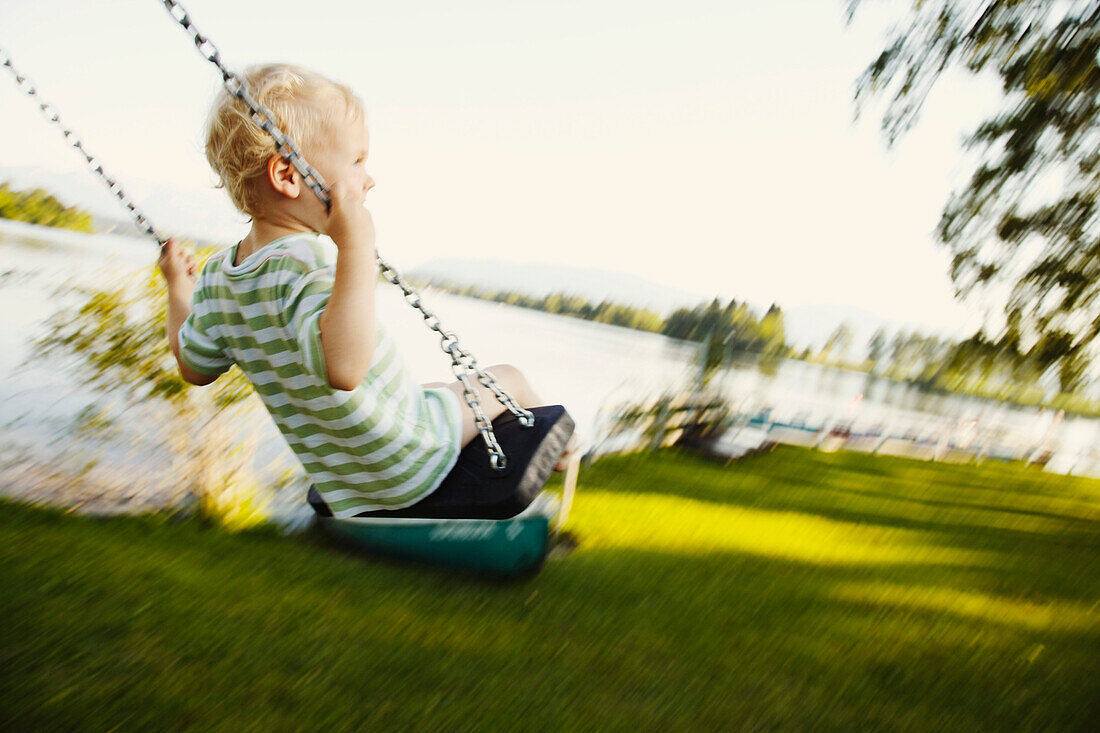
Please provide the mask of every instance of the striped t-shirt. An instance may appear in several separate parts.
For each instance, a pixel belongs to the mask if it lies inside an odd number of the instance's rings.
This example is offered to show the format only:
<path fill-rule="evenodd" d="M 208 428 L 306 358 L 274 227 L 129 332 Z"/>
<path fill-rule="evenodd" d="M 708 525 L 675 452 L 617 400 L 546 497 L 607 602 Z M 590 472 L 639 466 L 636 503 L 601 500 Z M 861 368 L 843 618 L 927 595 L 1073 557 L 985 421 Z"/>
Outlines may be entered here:
<path fill-rule="evenodd" d="M 236 363 L 248 378 L 321 495 L 338 518 L 376 509 L 398 509 L 415 503 L 436 489 L 456 462 L 460 447 L 461 421 L 458 397 L 448 389 L 424 390 L 412 379 L 386 331 L 378 324 L 372 363 L 361 385 L 348 392 L 329 387 L 318 321 L 332 291 L 336 246 L 318 235 L 300 234 L 277 239 L 235 265 L 236 245 L 216 253 L 205 263 L 194 290 L 191 314 L 179 331 L 180 358 L 192 371 L 217 376 Z"/>

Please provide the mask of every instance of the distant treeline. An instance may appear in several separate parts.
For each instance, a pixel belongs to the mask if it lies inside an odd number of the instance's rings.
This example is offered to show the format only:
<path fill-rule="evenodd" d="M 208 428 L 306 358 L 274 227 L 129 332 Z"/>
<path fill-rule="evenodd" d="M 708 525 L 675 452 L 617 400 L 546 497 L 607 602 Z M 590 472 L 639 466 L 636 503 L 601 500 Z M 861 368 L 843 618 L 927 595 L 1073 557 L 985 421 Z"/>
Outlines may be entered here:
<path fill-rule="evenodd" d="M 691 308 L 682 308 L 663 318 L 655 311 L 604 301 L 594 303 L 580 296 L 557 293 L 539 297 L 508 291 L 499 291 L 437 279 L 429 279 L 425 284 L 454 294 L 502 303 L 670 336 L 679 339 L 720 344 L 720 350 L 727 353 L 754 352 L 769 355 L 785 355 L 789 349 L 785 341 L 782 311 L 774 305 L 761 317 L 745 304 L 734 301 L 724 304 L 717 300 Z"/>
<path fill-rule="evenodd" d="M 0 217 L 18 221 L 91 233 L 94 229 L 92 215 L 78 208 L 66 206 L 49 193 L 41 189 L 18 191 L 12 189 L 9 183 L 2 183 L 0 187 Z"/>
<path fill-rule="evenodd" d="M 560 293 L 555 293 L 542 297 L 538 297 L 510 291 L 499 291 L 434 278 L 426 280 L 423 284 L 458 295 L 475 298 L 603 323 L 656 333 L 660 333 L 663 325 L 660 315 L 652 311 L 605 301 L 594 303 L 582 297 Z"/>
<path fill-rule="evenodd" d="M 1089 364 L 1083 359 L 1068 359 L 1063 352 L 1068 345 L 1048 336 L 1029 348 L 1023 348 L 1019 339 L 1007 334 L 994 341 L 980 333 L 958 342 L 914 333 L 898 333 L 888 342 L 878 331 L 868 344 L 868 359 L 872 372 L 889 378 L 953 392 L 961 392 L 1024 404 L 1064 407 L 1077 412 L 1096 412 L 1098 406 L 1081 393 L 1090 385 L 1086 374 Z"/>
<path fill-rule="evenodd" d="M 746 304 L 732 299 L 724 305 L 719 299 L 691 308 L 682 308 L 672 313 L 664 322 L 661 333 L 676 338 L 700 342 L 712 342 L 721 347 L 719 351 L 725 354 L 756 353 L 771 357 L 786 356 L 790 349 L 786 342 L 784 316 L 779 306 L 773 304 L 763 316 L 758 316 L 755 310 Z"/>
<path fill-rule="evenodd" d="M 907 383 L 926 389 L 965 394 L 1026 405 L 1062 408 L 1077 413 L 1094 415 L 1100 412 L 1100 405 L 1086 395 L 1092 382 L 1088 377 L 1090 362 L 1082 356 L 1071 354 L 1072 340 L 1069 336 L 1046 335 L 1026 348 L 1016 330 L 1010 328 L 995 341 L 981 333 L 959 340 L 914 332 L 900 331 L 890 336 L 882 329 L 877 330 L 868 341 L 862 362 L 850 362 L 843 357 L 853 345 L 853 332 L 847 324 L 840 324 L 817 354 L 806 352 L 800 357 L 823 363 L 865 371 L 873 375 Z"/>

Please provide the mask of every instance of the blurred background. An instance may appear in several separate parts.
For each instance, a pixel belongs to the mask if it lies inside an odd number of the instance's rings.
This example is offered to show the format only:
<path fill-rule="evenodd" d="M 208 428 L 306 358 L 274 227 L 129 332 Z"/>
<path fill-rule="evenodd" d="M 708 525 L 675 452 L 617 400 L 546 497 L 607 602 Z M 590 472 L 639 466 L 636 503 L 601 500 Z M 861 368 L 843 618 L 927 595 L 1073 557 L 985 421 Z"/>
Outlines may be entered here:
<path fill-rule="evenodd" d="M 0 67 L 0 662 L 0 728 L 18 730 L 150 729 L 313 730 L 1095 730 L 1100 644 L 1100 394 L 1097 387 L 1100 4 L 1083 0 L 886 0 L 443 2 L 189 0 L 187 8 L 233 69 L 271 60 L 308 65 L 357 89 L 368 111 L 378 250 L 424 290 L 424 300 L 482 364 L 515 363 L 545 398 L 569 407 L 587 454 L 569 521 L 540 573 L 507 583 L 350 553 L 307 527 L 306 478 L 237 370 L 198 390 L 180 382 L 164 336 L 165 293 L 154 265 L 158 250 Z M 160 229 L 206 257 L 247 233 L 202 159 L 203 122 L 220 78 L 154 0 L 6 0 L 0 3 L 0 46 Z M 377 310 L 417 380 L 451 380 L 447 357 L 396 288 L 381 284 Z"/>
<path fill-rule="evenodd" d="M 371 173 L 380 182 L 368 201 L 379 227 L 379 250 L 429 291 L 429 303 L 483 363 L 515 362 L 545 395 L 570 406 L 592 453 L 684 442 L 728 458 L 783 443 L 965 461 L 1024 460 L 1060 472 L 1096 475 L 1100 438 L 1093 344 L 1096 333 L 1096 28 L 1089 3 L 921 4 L 788 2 L 767 4 L 566 2 L 553 5 L 329 2 L 310 13 L 278 0 L 263 7 L 195 0 L 187 7 L 232 67 L 278 59 L 310 66 L 353 86 L 366 102 L 372 135 Z M 198 474 L 219 485 L 233 472 L 281 517 L 301 509 L 302 476 L 243 384 L 233 380 L 209 393 L 180 389 L 165 361 L 157 321 L 163 303 L 149 269 L 157 250 L 137 235 L 117 204 L 14 83 L 0 85 L 0 224 L 5 491 L 105 509 L 178 502 Z M 164 233 L 190 239 L 201 253 L 240 239 L 248 228 L 214 184 L 201 153 L 203 121 L 219 79 L 157 2 L 7 2 L 0 11 L 3 46 Z M 447 360 L 395 291 L 382 290 L 379 308 L 419 380 L 448 379 Z M 248 450 L 219 456 L 196 450 L 202 430 L 219 422 Z M 290 18 L 294 40 L 281 42 Z"/>

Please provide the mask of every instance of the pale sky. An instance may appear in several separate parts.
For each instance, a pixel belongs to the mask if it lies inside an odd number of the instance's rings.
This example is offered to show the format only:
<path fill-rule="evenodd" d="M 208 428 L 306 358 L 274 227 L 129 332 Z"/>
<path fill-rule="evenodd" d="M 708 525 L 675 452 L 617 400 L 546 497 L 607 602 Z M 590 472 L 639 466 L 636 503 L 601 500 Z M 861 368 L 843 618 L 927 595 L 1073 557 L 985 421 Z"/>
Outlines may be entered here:
<path fill-rule="evenodd" d="M 234 69 L 265 60 L 300 63 L 353 86 L 367 107 L 373 142 L 369 169 L 379 185 L 367 198 L 379 231 L 378 250 L 403 270 L 435 257 L 465 256 L 598 267 L 627 272 L 694 293 L 789 307 L 823 303 L 861 307 L 885 318 L 956 331 L 980 325 L 978 310 L 953 301 L 945 254 L 931 235 L 946 197 L 965 172 L 959 145 L 963 133 L 994 110 L 992 86 L 960 78 L 933 97 L 920 126 L 893 151 L 887 151 L 873 114 L 855 123 L 852 96 L 856 76 L 881 47 L 889 18 L 874 7 L 846 29 L 840 0 L 711 1 L 569 0 L 554 2 L 421 0 L 417 2 L 188 0 L 184 5 Z M 0 44 L 166 233 L 191 232 L 231 242 L 248 230 L 214 183 L 201 152 L 203 120 L 220 80 L 157 0 L 6 0 L 0 4 Z M 81 181 L 81 205 L 121 217 L 78 158 L 5 73 L 0 81 L 0 171 L 35 169 Z"/>

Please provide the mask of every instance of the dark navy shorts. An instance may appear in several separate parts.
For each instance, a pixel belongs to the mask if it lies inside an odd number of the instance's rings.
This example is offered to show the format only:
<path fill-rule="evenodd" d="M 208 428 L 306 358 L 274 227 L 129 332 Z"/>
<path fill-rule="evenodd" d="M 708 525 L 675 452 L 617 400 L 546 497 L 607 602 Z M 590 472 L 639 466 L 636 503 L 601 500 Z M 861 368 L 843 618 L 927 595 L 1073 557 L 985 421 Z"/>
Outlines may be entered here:
<path fill-rule="evenodd" d="M 500 472 L 491 468 L 488 450 L 479 434 L 461 452 L 454 467 L 437 489 L 416 504 L 398 510 L 366 512 L 356 516 L 369 517 L 465 518 L 505 519 L 514 516 L 524 510 L 541 490 L 563 452 L 574 430 L 574 422 L 561 405 L 534 407 L 535 425 L 529 428 L 523 427 L 515 416 L 506 411 L 493 422 L 493 431 L 507 458 L 507 467 Z M 331 516 L 315 489 L 311 488 L 309 499 L 314 509 L 323 516 Z"/>

